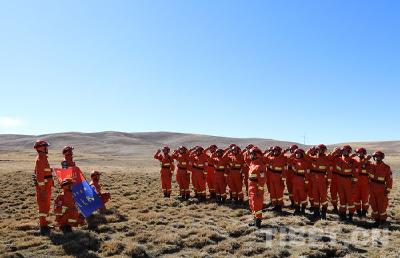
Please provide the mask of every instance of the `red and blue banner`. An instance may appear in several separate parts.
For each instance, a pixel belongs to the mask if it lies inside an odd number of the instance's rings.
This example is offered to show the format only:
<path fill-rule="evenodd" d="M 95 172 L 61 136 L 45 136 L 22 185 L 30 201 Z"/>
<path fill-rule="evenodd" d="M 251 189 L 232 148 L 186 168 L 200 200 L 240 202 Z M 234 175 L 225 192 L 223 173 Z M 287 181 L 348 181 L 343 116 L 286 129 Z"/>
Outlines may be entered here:
<path fill-rule="evenodd" d="M 75 166 L 76 167 L 71 167 L 66 169 L 56 168 L 54 170 L 56 174 L 59 184 L 66 178 L 71 178 L 73 182 L 72 190 L 72 194 L 76 205 L 84 217 L 88 217 L 94 213 L 97 210 L 103 206 L 103 204 L 99 196 L 89 184 L 86 180 L 83 174 L 79 168 Z"/>

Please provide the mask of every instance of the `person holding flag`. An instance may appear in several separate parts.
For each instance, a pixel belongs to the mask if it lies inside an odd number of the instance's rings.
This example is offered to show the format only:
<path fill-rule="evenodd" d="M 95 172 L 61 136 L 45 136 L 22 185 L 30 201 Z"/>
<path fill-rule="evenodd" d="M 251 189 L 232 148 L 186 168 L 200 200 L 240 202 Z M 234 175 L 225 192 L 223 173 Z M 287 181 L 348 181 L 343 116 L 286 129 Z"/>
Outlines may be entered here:
<path fill-rule="evenodd" d="M 90 174 L 91 178 L 91 182 L 89 184 L 97 194 L 100 198 L 102 202 L 102 207 L 100 208 L 100 212 L 105 212 L 106 210 L 105 203 L 107 203 L 109 201 L 110 197 L 110 193 L 106 192 L 103 193 L 102 190 L 102 186 L 100 183 L 100 177 L 102 173 L 98 171 L 92 171 Z"/>
<path fill-rule="evenodd" d="M 61 185 L 63 192 L 56 198 L 54 206 L 54 212 L 56 216 L 56 221 L 60 229 L 64 234 L 72 232 L 72 227 L 76 227 L 85 224 L 85 219 L 79 212 L 75 204 L 72 191 L 73 181 L 71 178 L 66 178 L 62 180 Z"/>

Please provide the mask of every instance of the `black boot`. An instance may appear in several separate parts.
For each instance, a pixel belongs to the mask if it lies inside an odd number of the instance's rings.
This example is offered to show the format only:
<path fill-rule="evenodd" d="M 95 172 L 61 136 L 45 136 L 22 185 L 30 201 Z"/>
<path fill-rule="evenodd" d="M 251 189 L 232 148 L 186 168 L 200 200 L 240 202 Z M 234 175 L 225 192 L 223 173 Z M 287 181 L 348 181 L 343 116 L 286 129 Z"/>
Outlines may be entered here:
<path fill-rule="evenodd" d="M 334 206 L 333 211 L 332 209 L 332 213 L 337 214 L 339 213 L 337 206 Z"/>
<path fill-rule="evenodd" d="M 301 211 L 300 206 L 296 205 L 295 208 L 294 215 L 300 215 L 301 213 Z"/>
<path fill-rule="evenodd" d="M 314 208 L 313 218 L 316 220 L 320 219 L 320 214 L 321 216 L 320 212 L 320 208 Z"/>
<path fill-rule="evenodd" d="M 340 212 L 339 215 L 340 220 L 345 221 L 346 219 L 346 213 L 344 213 Z"/>
<path fill-rule="evenodd" d="M 60 227 L 61 231 L 65 234 L 71 233 L 72 231 L 72 227 L 69 225 L 64 225 Z"/>
<path fill-rule="evenodd" d="M 305 215 L 306 205 L 307 204 L 303 205 L 302 204 L 301 210 L 301 214 L 304 215 Z"/>
<path fill-rule="evenodd" d="M 211 193 L 210 196 L 210 198 L 214 200 L 215 198 L 216 200 L 216 193 Z"/>
<path fill-rule="evenodd" d="M 290 200 L 291 204 L 290 203 L 290 208 L 293 209 L 295 208 L 295 205 L 293 200 Z"/>
<path fill-rule="evenodd" d="M 248 225 L 252 227 L 256 226 L 256 218 L 254 218 L 253 221 L 248 224 Z"/>
<path fill-rule="evenodd" d="M 328 218 L 326 217 L 327 211 L 327 207 L 322 207 L 321 214 L 321 219 L 325 220 Z"/>
<path fill-rule="evenodd" d="M 50 233 L 50 227 L 46 226 L 41 226 L 40 229 L 40 235 L 45 236 L 45 235 L 49 235 Z"/>
<path fill-rule="evenodd" d="M 221 204 L 225 204 L 226 200 L 226 198 L 221 198 Z"/>
<path fill-rule="evenodd" d="M 276 207 L 276 211 L 278 214 L 282 213 L 282 206 L 278 205 Z"/>
<path fill-rule="evenodd" d="M 367 216 L 367 210 L 362 210 L 362 217 L 366 218 Z"/>
<path fill-rule="evenodd" d="M 255 221 L 255 225 L 257 228 L 261 228 L 261 219 L 257 218 Z"/>
<path fill-rule="evenodd" d="M 361 209 L 357 209 L 357 211 L 356 211 L 359 218 L 363 217 L 362 216 L 362 210 Z"/>
<path fill-rule="evenodd" d="M 353 221 L 353 213 L 349 213 L 348 215 L 347 222 L 352 223 Z"/>
<path fill-rule="evenodd" d="M 167 198 L 168 196 L 167 192 L 164 192 L 164 198 Z"/>

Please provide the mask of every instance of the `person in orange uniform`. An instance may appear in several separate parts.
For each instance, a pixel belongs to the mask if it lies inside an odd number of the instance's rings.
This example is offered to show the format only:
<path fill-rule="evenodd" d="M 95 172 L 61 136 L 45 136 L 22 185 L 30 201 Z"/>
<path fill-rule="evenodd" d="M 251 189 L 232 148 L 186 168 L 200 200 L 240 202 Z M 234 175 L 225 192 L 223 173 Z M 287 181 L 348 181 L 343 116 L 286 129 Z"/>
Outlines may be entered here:
<path fill-rule="evenodd" d="M 72 232 L 72 227 L 76 227 L 85 224 L 85 220 L 83 216 L 79 212 L 76 207 L 73 197 L 72 193 L 72 189 L 73 181 L 69 178 L 65 178 L 61 183 L 61 187 L 63 191 L 55 200 L 54 212 L 56 216 L 56 221 L 63 233 L 68 233 Z"/>
<path fill-rule="evenodd" d="M 367 152 L 365 148 L 358 148 L 355 152 L 356 156 L 353 158 L 356 160 L 356 164 L 358 171 L 358 180 L 354 190 L 353 196 L 355 208 L 358 216 L 361 217 L 366 217 L 369 207 L 369 174 L 371 173 L 372 165 L 370 161 L 371 156 L 367 156 Z"/>
<path fill-rule="evenodd" d="M 106 192 L 102 192 L 102 185 L 100 184 L 100 180 L 101 172 L 97 171 L 92 171 L 90 174 L 91 180 L 90 184 L 102 201 L 102 207 L 100 208 L 100 212 L 105 212 L 106 210 L 105 203 L 107 203 L 110 199 L 110 193 Z"/>
<path fill-rule="evenodd" d="M 342 156 L 339 161 L 339 165 L 338 169 L 340 170 L 338 180 L 338 189 L 340 205 L 339 210 L 339 216 L 341 220 L 346 220 L 346 219 L 350 222 L 352 222 L 355 209 L 353 195 L 354 188 L 357 182 L 358 178 L 357 174 L 356 163 L 354 159 L 350 156 L 352 149 L 349 145 L 345 145 L 342 149 Z"/>
<path fill-rule="evenodd" d="M 332 175 L 332 164 L 330 160 L 326 154 L 327 148 L 324 144 L 320 144 L 317 148 L 317 157 L 313 158 L 312 159 L 311 167 L 310 171 L 313 176 L 314 184 L 312 185 L 313 189 L 314 207 L 314 218 L 317 219 L 320 217 L 325 220 L 326 216 L 328 204 L 327 195 L 329 186 L 330 186 Z"/>
<path fill-rule="evenodd" d="M 206 181 L 209 193 L 211 199 L 215 199 L 216 198 L 215 183 L 215 169 L 212 163 L 208 163 L 205 169 L 207 173 Z M 209 147 L 205 149 L 204 153 L 211 159 L 215 153 L 215 151 L 219 148 L 215 145 L 210 145 Z"/>
<path fill-rule="evenodd" d="M 332 179 L 330 187 L 330 191 L 331 203 L 333 205 L 333 209 L 332 212 L 336 214 L 338 214 L 339 210 L 338 209 L 338 179 L 341 168 L 338 164 L 339 164 L 342 154 L 341 148 L 337 147 L 335 147 L 333 151 L 328 155 L 329 160 L 331 161 L 332 167 Z"/>
<path fill-rule="evenodd" d="M 267 177 L 269 177 L 270 182 L 270 192 L 272 205 L 274 205 L 274 210 L 278 212 L 282 212 L 282 208 L 284 205 L 283 196 L 285 184 L 284 183 L 285 177 L 287 173 L 287 159 L 283 153 L 281 147 L 275 146 L 272 151 L 272 155 L 268 155 L 265 161 L 267 168 Z"/>
<path fill-rule="evenodd" d="M 220 204 L 224 204 L 226 200 L 227 196 L 226 192 L 227 184 L 227 180 L 229 172 L 229 162 L 230 162 L 229 158 L 225 155 L 224 154 L 224 150 L 222 149 L 216 149 L 215 154 L 210 162 L 214 165 L 215 169 L 215 180 L 216 198 L 216 202 Z"/>
<path fill-rule="evenodd" d="M 204 152 L 203 148 L 199 146 L 193 151 L 189 157 L 190 165 L 190 169 L 192 173 L 192 182 L 196 196 L 196 197 L 199 201 L 200 202 L 204 202 L 206 199 L 206 180 L 207 172 L 205 171 L 205 167 L 207 166 L 210 159 L 209 158 Z"/>
<path fill-rule="evenodd" d="M 309 200 L 310 206 L 310 211 L 313 211 L 314 209 L 314 205 L 313 188 L 314 178 L 314 174 L 310 173 L 309 176 L 309 181 L 307 191 L 307 195 Z M 309 160 L 311 163 L 311 161 L 317 154 L 317 148 L 318 147 L 314 146 L 312 147 L 306 151 L 306 156 Z"/>
<path fill-rule="evenodd" d="M 262 151 L 256 147 L 253 147 L 250 152 L 250 158 L 251 160 L 249 166 L 249 205 L 254 217 L 254 221 L 248 225 L 251 226 L 256 226 L 257 228 L 261 228 L 262 214 L 263 205 L 264 197 L 264 188 L 266 177 L 265 172 L 266 174 L 266 167 L 264 164 Z"/>
<path fill-rule="evenodd" d="M 189 190 L 190 182 L 190 174 L 188 171 L 189 161 L 189 157 L 188 150 L 185 146 L 181 146 L 173 153 L 172 158 L 177 161 L 177 165 L 176 180 L 179 186 L 181 199 L 184 200 L 188 200 L 190 197 L 190 188 Z"/>
<path fill-rule="evenodd" d="M 387 218 L 387 210 L 389 199 L 389 195 L 393 185 L 393 181 L 391 168 L 386 164 L 382 161 L 385 157 L 384 153 L 380 151 L 376 151 L 373 155 L 374 161 L 373 168 L 370 175 L 370 203 L 372 210 L 372 217 L 375 221 L 375 226 L 384 226 Z"/>
<path fill-rule="evenodd" d="M 230 178 L 230 188 L 232 191 L 232 197 L 235 205 L 236 204 L 242 204 L 243 202 L 244 195 L 243 194 L 243 178 L 242 169 L 244 165 L 244 159 L 242 154 L 241 153 L 241 149 L 237 146 L 233 146 L 231 149 L 230 154 L 229 152 L 228 157 L 230 161 L 230 170 L 229 174 Z"/>
<path fill-rule="evenodd" d="M 32 176 L 35 185 L 36 191 L 36 201 L 38 206 L 39 218 L 40 234 L 45 235 L 50 234 L 50 229 L 48 225 L 47 219 L 46 219 L 50 212 L 51 192 L 54 183 L 52 175 L 52 170 L 48 162 L 48 149 L 49 143 L 43 140 L 39 140 L 34 143 L 34 148 L 37 152 L 36 162 L 35 167 L 34 173 Z"/>
<path fill-rule="evenodd" d="M 292 184 L 294 172 L 291 166 L 291 162 L 294 158 L 294 153 L 298 148 L 298 146 L 296 145 L 291 145 L 289 148 L 284 151 L 284 153 L 287 158 L 287 166 L 286 181 L 286 185 L 289 196 L 289 197 L 291 204 L 291 208 L 294 208 L 295 204 L 294 205 L 293 192 L 293 182 Z"/>
<path fill-rule="evenodd" d="M 169 152 L 170 152 L 170 148 L 166 146 L 161 150 L 159 149 L 154 156 L 154 158 L 160 161 L 161 167 L 160 173 L 161 175 L 162 190 L 165 198 L 170 198 L 172 186 L 172 175 L 174 170 L 174 166 L 173 159 L 170 155 Z"/>
<path fill-rule="evenodd" d="M 64 155 L 64 159 L 61 163 L 62 168 L 67 169 L 65 168 L 74 167 L 75 165 L 75 163 L 73 159 L 73 153 L 74 147 L 70 146 L 65 146 L 62 151 L 63 155 Z"/>
<path fill-rule="evenodd" d="M 294 173 L 293 176 L 293 197 L 295 205 L 295 210 L 294 215 L 305 214 L 305 210 L 307 206 L 307 191 L 308 185 L 310 178 L 310 174 L 309 170 L 310 166 L 309 160 L 306 156 L 304 149 L 297 148 L 295 152 L 294 159 L 290 161 Z"/>
<path fill-rule="evenodd" d="M 246 195 L 248 195 L 248 177 L 249 167 L 246 161 L 245 163 L 246 158 L 247 159 L 249 159 L 249 154 L 250 150 L 255 146 L 252 144 L 248 144 L 245 149 L 241 150 L 243 151 L 241 152 L 244 160 L 244 162 L 242 170 L 243 178 L 243 183 L 245 187 L 246 191 Z"/>

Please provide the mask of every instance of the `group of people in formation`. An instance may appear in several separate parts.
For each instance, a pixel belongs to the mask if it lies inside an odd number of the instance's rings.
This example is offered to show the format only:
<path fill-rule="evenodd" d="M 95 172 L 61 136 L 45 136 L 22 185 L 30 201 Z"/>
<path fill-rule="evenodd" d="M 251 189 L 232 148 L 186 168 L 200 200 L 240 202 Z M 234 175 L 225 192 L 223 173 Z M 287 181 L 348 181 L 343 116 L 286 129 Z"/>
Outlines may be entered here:
<path fill-rule="evenodd" d="M 40 234 L 45 235 L 50 234 L 50 229 L 47 218 L 49 215 L 51 207 L 51 193 L 54 186 L 53 174 L 53 170 L 50 166 L 48 160 L 48 151 L 49 143 L 43 140 L 39 140 L 34 144 L 34 148 L 37 152 L 36 163 L 33 176 L 32 177 L 36 191 L 36 200 L 38 208 L 39 216 Z M 59 228 L 65 233 L 71 232 L 73 227 L 85 224 L 85 219 L 76 207 L 73 197 L 72 190 L 73 181 L 72 178 L 65 178 L 60 184 L 61 191 L 54 201 L 54 212 L 56 216 L 55 221 Z M 98 194 L 103 204 L 103 205 L 99 212 L 104 212 L 105 208 L 104 204 L 110 199 L 110 193 L 102 193 L 102 187 L 100 183 L 100 179 L 101 173 L 97 171 L 92 171 L 90 174 L 91 180 L 90 184 L 95 192 Z M 62 168 L 67 169 L 76 165 L 73 159 L 73 146 L 65 146 L 62 151 L 64 159 L 61 163 Z M 87 219 L 88 223 L 92 217 L 88 217 Z"/>
<path fill-rule="evenodd" d="M 161 167 L 161 183 L 164 197 L 170 197 L 172 176 L 176 166 L 176 180 L 179 186 L 180 195 L 182 200 L 188 200 L 190 196 L 190 181 L 193 188 L 195 197 L 200 202 L 206 201 L 206 187 L 208 187 L 210 199 L 222 204 L 227 200 L 227 187 L 231 201 L 236 204 L 242 204 L 244 199 L 243 188 L 245 188 L 249 201 L 249 207 L 253 214 L 254 219 L 249 226 L 261 227 L 262 213 L 264 206 L 264 191 L 267 190 L 270 196 L 270 202 L 268 206 L 273 206 L 274 211 L 281 214 L 284 203 L 284 192 L 286 187 L 294 214 L 299 215 L 305 214 L 305 210 L 309 204 L 315 219 L 326 219 L 328 204 L 328 192 L 333 209 L 333 213 L 337 213 L 341 219 L 352 223 L 355 211 L 360 218 L 366 217 L 370 206 L 372 210 L 371 216 L 375 221 L 374 226 L 378 227 L 385 224 L 387 217 L 388 198 L 393 182 L 390 166 L 384 163 L 385 154 L 379 150 L 369 156 L 365 148 L 357 148 L 353 154 L 351 146 L 346 145 L 341 148 L 336 147 L 329 154 L 326 146 L 322 144 L 312 147 L 306 151 L 294 145 L 284 150 L 278 146 L 272 147 L 264 151 L 251 144 L 242 150 L 234 143 L 224 149 L 212 145 L 205 149 L 199 145 L 189 149 L 182 145 L 171 153 L 170 148 L 166 146 L 156 151 L 154 158 L 160 161 Z"/>

